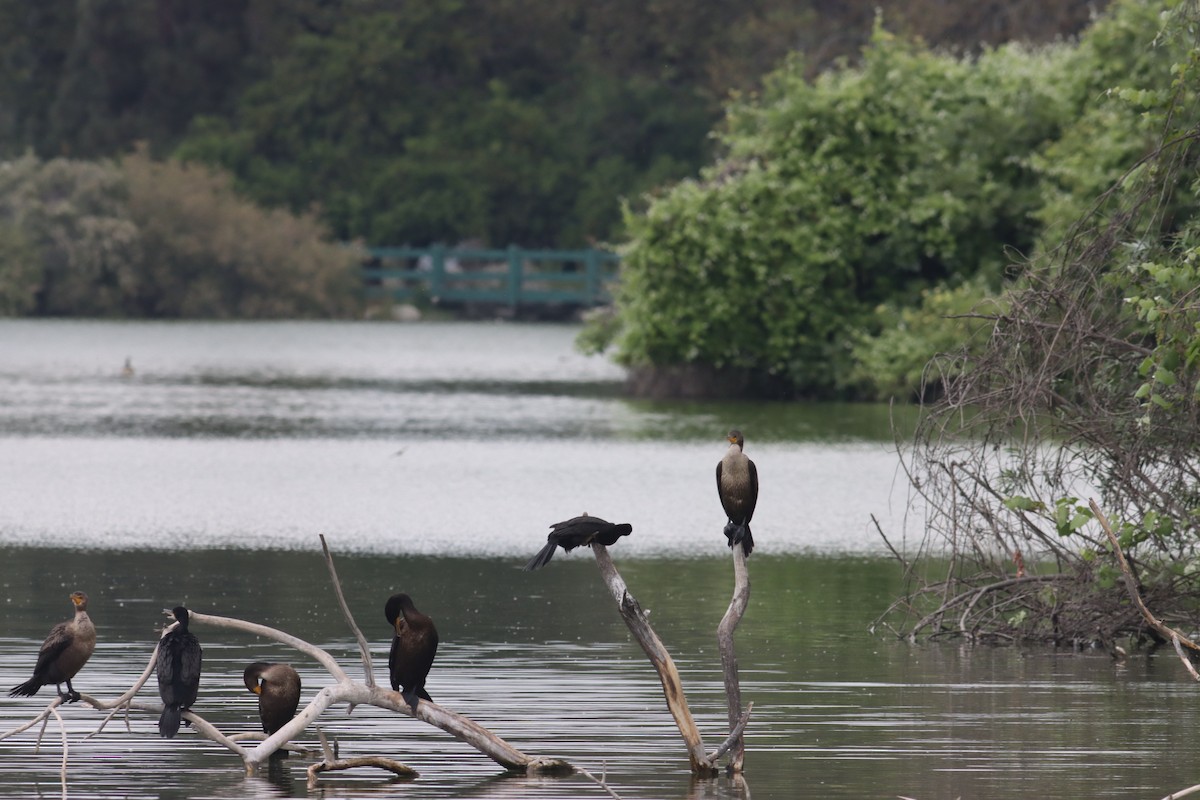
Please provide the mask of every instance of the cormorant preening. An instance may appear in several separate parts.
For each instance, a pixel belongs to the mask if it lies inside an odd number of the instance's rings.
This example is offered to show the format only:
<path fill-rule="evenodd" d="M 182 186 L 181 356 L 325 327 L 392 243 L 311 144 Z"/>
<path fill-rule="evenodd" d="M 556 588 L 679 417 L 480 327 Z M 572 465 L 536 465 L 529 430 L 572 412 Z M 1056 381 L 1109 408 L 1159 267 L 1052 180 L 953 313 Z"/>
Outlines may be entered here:
<path fill-rule="evenodd" d="M 300 676 L 290 665 L 278 663 L 255 662 L 246 667 L 244 674 L 244 682 L 248 690 L 258 695 L 259 716 L 265 733 L 273 734 L 293 719 L 299 703 L 301 688 Z"/>
<path fill-rule="evenodd" d="M 579 546 L 590 544 L 594 541 L 607 546 L 613 545 L 619 538 L 631 534 L 632 526 L 626 523 L 615 524 L 584 513 L 583 515 L 551 525 L 552 531 L 547 537 L 547 544 L 525 565 L 524 570 L 529 571 L 543 566 L 550 561 L 557 547 L 569 551 Z"/>
<path fill-rule="evenodd" d="M 201 668 L 202 651 L 198 639 L 188 630 L 189 612 L 185 607 L 180 606 L 173 609 L 173 614 L 178 623 L 177 627 L 164 635 L 160 641 L 156 665 L 160 695 L 164 706 L 159 722 L 159 730 L 162 737 L 173 738 L 181 726 L 181 712 L 190 708 L 197 698 Z"/>
<path fill-rule="evenodd" d="M 743 544 L 745 557 L 750 555 L 754 545 L 749 524 L 754 512 L 758 494 L 758 479 L 755 463 L 743 454 L 744 441 L 742 433 L 736 429 L 729 432 L 727 439 L 730 443 L 728 450 L 716 468 L 716 479 L 720 500 L 728 519 L 724 531 L 730 547 L 739 542 Z"/>
<path fill-rule="evenodd" d="M 400 691 L 406 702 L 415 713 L 419 698 L 433 702 L 424 686 L 435 656 L 439 640 L 438 634 L 431 618 L 417 610 L 408 594 L 399 593 L 390 597 L 385 606 L 385 616 L 394 629 L 394 633 L 389 658 L 390 680 L 393 690 Z"/>
<path fill-rule="evenodd" d="M 14 687 L 9 692 L 9 696 L 34 696 L 42 685 L 55 684 L 60 698 L 65 702 L 74 702 L 80 700 L 80 694 L 74 690 L 71 681 L 87 661 L 95 649 L 96 639 L 95 628 L 87 613 L 88 596 L 80 590 L 69 595 L 76 611 L 73 619 L 55 625 L 41 646 L 32 677 L 24 683 Z M 67 692 L 63 693 L 60 686 L 65 682 L 67 686 Z"/>

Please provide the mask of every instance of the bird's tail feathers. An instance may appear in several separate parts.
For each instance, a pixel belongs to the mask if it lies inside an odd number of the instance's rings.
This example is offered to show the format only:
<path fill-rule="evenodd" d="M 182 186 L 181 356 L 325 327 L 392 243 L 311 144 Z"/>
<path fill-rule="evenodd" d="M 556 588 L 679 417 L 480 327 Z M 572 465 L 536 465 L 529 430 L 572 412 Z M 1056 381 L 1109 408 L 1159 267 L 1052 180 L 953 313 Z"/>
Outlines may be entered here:
<path fill-rule="evenodd" d="M 22 696 L 34 696 L 44 684 L 35 677 L 19 685 L 12 688 L 9 692 L 9 697 Z"/>
<path fill-rule="evenodd" d="M 159 720 L 158 726 L 160 734 L 163 738 L 173 738 L 177 733 L 181 725 L 181 715 L 182 711 L 180 707 L 176 705 L 166 705 L 164 708 Z"/>
<path fill-rule="evenodd" d="M 422 686 L 412 690 L 406 690 L 401 692 L 401 696 L 409 706 L 411 710 L 415 713 L 420 699 L 433 702 L 431 697 Z"/>
<path fill-rule="evenodd" d="M 524 567 L 524 571 L 530 571 L 546 565 L 551 559 L 558 545 L 553 541 L 549 541 Z"/>

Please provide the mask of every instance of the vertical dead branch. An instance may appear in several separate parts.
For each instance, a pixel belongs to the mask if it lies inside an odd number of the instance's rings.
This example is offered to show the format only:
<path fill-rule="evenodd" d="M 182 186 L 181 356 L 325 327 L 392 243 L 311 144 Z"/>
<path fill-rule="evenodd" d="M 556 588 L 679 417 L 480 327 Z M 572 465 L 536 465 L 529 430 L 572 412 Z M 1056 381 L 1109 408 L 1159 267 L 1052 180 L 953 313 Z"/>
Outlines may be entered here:
<path fill-rule="evenodd" d="M 344 596 L 331 554 L 324 535 L 320 534 L 320 540 L 327 567 L 339 606 L 347 623 L 355 636 L 362 658 L 364 669 L 364 681 L 368 687 L 376 686 L 369 646 L 365 637 L 355 622 Z"/>
<path fill-rule="evenodd" d="M 746 560 L 742 544 L 738 543 L 732 550 L 733 556 L 735 584 L 732 599 L 726 612 L 718 627 L 718 642 L 722 663 L 728 707 L 728 717 L 731 734 L 737 730 L 739 721 L 744 725 L 737 660 L 734 645 L 734 633 L 747 608 L 750 590 Z M 735 774 L 743 771 L 744 757 L 744 739 L 738 732 L 730 750 L 729 772 Z"/>
<path fill-rule="evenodd" d="M 652 628 L 636 599 L 630 594 L 624 581 L 616 569 L 604 545 L 593 541 L 592 548 L 598 565 L 611 594 L 616 601 L 622 618 L 658 673 L 668 707 L 685 742 L 692 771 L 698 775 L 717 775 L 717 770 L 705 754 L 702 739 L 686 700 L 678 672 L 670 655 Z"/>

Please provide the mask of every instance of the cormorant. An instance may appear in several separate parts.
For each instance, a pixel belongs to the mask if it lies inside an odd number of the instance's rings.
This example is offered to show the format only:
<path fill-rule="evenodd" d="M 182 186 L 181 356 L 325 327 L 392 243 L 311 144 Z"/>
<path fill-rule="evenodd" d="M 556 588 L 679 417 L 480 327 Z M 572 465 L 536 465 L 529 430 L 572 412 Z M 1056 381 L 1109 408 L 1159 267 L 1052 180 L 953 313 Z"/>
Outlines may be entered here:
<path fill-rule="evenodd" d="M 24 683 L 14 687 L 9 692 L 9 696 L 34 696 L 43 685 L 55 684 L 59 697 L 65 702 L 74 702 L 80 700 L 80 694 L 73 689 L 71 680 L 85 664 L 94 651 L 96 642 L 96 630 L 87 612 L 88 598 L 84 592 L 75 591 L 69 597 L 76 611 L 73 619 L 59 623 L 54 626 L 40 648 L 32 677 Z M 60 686 L 65 682 L 67 686 L 67 692 L 63 693 Z"/>
<path fill-rule="evenodd" d="M 171 738 L 175 736 L 181 724 L 181 714 L 193 704 L 197 697 L 201 670 L 202 650 L 198 639 L 188 630 L 189 612 L 184 606 L 178 606 L 172 612 L 179 625 L 163 636 L 160 641 L 156 665 L 158 677 L 159 691 L 164 707 L 159 722 L 159 730 L 162 737 Z"/>
<path fill-rule="evenodd" d="M 720 501 L 728 519 L 724 532 L 731 548 L 738 542 L 742 542 L 745 556 L 750 556 L 754 545 L 749 524 L 755 509 L 758 493 L 758 480 L 756 466 L 743 452 L 744 440 L 742 433 L 736 429 L 729 432 L 727 439 L 730 443 L 728 450 L 716 468 L 716 478 Z"/>
<path fill-rule="evenodd" d="M 301 688 L 300 676 L 290 665 L 279 663 L 255 662 L 246 667 L 244 674 L 244 682 L 248 690 L 258 696 L 259 714 L 265 734 L 273 734 L 293 719 L 299 703 Z"/>
<path fill-rule="evenodd" d="M 400 593 L 390 597 L 385 606 L 385 616 L 394 629 L 394 633 L 389 658 L 390 680 L 393 690 L 400 691 L 406 702 L 415 713 L 419 698 L 433 702 L 423 686 L 434 660 L 439 640 L 438 634 L 431 618 L 417 610 L 408 594 Z"/>
<path fill-rule="evenodd" d="M 578 546 L 590 544 L 594 541 L 610 547 L 622 536 L 630 535 L 633 527 L 627 523 L 614 524 L 585 513 L 580 516 L 551 525 L 552 531 L 547 537 L 547 544 L 523 567 L 526 572 L 543 566 L 550 561 L 557 547 L 561 547 L 568 552 Z"/>

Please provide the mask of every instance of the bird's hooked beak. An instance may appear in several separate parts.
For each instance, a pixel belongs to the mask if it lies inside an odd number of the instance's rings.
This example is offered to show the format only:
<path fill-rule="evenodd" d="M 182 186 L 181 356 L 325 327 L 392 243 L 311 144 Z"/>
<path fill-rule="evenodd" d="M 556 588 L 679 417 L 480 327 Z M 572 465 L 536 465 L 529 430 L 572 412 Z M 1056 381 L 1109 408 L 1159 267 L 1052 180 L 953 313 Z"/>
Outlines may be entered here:
<path fill-rule="evenodd" d="M 257 682 L 256 682 L 255 686 L 250 690 L 257 695 L 261 695 L 262 691 L 262 684 Z"/>

